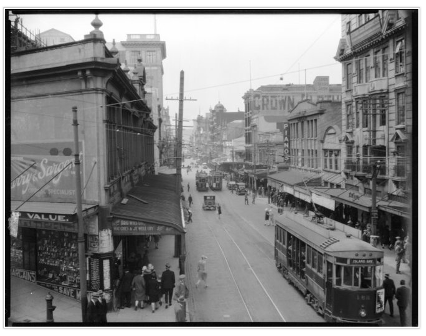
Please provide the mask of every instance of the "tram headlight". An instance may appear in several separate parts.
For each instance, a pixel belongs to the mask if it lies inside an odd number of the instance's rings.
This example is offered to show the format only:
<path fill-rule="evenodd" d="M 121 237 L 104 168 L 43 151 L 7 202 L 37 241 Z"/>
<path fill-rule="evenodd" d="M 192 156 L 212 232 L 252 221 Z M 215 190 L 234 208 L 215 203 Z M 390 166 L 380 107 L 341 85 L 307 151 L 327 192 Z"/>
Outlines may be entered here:
<path fill-rule="evenodd" d="M 366 317 L 367 313 L 365 309 L 363 308 L 362 307 L 359 311 L 359 315 L 363 318 Z"/>

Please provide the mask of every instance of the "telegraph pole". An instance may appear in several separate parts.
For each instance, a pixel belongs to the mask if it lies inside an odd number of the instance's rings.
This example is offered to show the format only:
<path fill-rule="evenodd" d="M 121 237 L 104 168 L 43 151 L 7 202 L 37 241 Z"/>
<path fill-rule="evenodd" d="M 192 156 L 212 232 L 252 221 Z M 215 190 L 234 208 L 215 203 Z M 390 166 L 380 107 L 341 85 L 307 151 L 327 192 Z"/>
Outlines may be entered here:
<path fill-rule="evenodd" d="M 78 133 L 77 111 L 77 107 L 72 107 L 73 117 L 74 136 L 75 154 L 75 166 L 76 186 L 77 208 L 78 230 L 78 245 L 79 265 L 80 287 L 81 304 L 82 322 L 86 322 L 87 296 L 87 285 L 86 278 L 87 272 L 86 267 L 85 252 L 85 248 L 84 225 L 82 215 L 82 204 L 81 181 L 81 171 L 79 154 Z"/>

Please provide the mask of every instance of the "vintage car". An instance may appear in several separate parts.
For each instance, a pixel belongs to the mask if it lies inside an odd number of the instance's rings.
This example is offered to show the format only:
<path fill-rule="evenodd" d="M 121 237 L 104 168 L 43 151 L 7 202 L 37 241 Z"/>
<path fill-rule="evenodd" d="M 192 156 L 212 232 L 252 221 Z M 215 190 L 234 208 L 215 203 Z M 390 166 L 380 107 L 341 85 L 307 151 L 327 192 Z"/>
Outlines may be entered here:
<path fill-rule="evenodd" d="M 245 183 L 243 183 L 239 182 L 238 184 L 237 182 L 236 190 L 236 194 L 239 195 L 245 195 L 246 191 L 246 188 Z"/>
<path fill-rule="evenodd" d="M 231 190 L 236 189 L 237 185 L 235 181 L 228 181 L 227 186 L 228 189 Z"/>
<path fill-rule="evenodd" d="M 202 206 L 203 210 L 216 210 L 215 196 L 213 195 L 205 195 L 204 198 L 204 202 Z"/>

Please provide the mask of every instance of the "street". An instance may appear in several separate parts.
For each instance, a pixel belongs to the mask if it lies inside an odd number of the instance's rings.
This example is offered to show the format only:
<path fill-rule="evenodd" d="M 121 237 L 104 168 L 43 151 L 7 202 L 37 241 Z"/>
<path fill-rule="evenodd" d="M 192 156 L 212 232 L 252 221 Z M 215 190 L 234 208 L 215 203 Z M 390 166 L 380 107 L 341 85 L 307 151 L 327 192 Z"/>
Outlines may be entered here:
<path fill-rule="evenodd" d="M 195 187 L 195 169 L 187 174 L 185 170 L 182 175 L 186 198 L 190 193 L 195 201 L 192 206 L 193 222 L 187 225 L 186 243 L 187 257 L 187 277 L 193 306 L 191 322 L 269 322 L 284 323 L 288 322 L 323 323 L 323 319 L 307 306 L 301 293 L 289 284 L 276 269 L 273 253 L 274 226 L 264 226 L 263 216 L 266 200 L 256 199 L 257 204 L 244 204 L 244 196 L 233 195 L 226 187 L 226 180 L 221 191 L 196 192 Z M 202 255 L 207 255 L 208 288 L 202 282 L 198 288 L 194 287 L 197 280 L 197 264 Z M 216 195 L 216 202 L 221 204 L 222 214 L 219 220 L 216 212 L 201 209 L 203 195 Z M 191 188 L 189 194 L 187 190 L 188 181 Z M 191 161 L 187 160 L 185 166 Z"/>

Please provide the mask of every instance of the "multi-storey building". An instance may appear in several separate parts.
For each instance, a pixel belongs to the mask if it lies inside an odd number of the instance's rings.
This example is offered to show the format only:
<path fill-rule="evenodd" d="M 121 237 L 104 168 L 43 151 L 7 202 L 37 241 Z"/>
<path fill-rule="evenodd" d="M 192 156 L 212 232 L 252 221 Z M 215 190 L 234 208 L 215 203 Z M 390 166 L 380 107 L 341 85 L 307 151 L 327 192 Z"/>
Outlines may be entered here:
<path fill-rule="evenodd" d="M 107 47 L 114 51 L 120 62 L 122 67 L 132 73 L 134 69 L 139 68 L 143 65 L 145 73 L 143 77 L 145 84 L 144 88 L 146 92 L 146 103 L 151 109 L 151 117 L 154 123 L 158 128 L 158 132 L 154 135 L 155 149 L 154 155 L 155 159 L 155 165 L 157 168 L 161 164 L 163 152 L 159 148 L 165 149 L 162 141 L 166 132 L 166 127 L 163 122 L 165 111 L 163 105 L 163 76 L 164 74 L 163 61 L 166 57 L 166 43 L 160 39 L 160 34 L 127 34 L 126 41 L 107 43 Z"/>
<path fill-rule="evenodd" d="M 16 236 L 7 238 L 10 243 L 12 275 L 24 278 L 80 300 L 80 283 L 86 279 L 80 279 L 79 272 L 81 267 L 77 248 L 79 227 L 84 226 L 85 256 L 87 262 L 87 291 L 112 290 L 115 277 L 120 276 L 113 266 L 113 257 L 119 257 L 124 267 L 129 254 L 152 232 L 179 236 L 183 233 L 181 211 L 174 177 L 165 177 L 159 188 L 157 176 L 152 175 L 154 159 L 153 133 L 157 130 L 150 117 L 150 109 L 144 101 L 144 83 L 137 71 L 131 80 L 107 48 L 101 30 L 102 22 L 96 17 L 91 24 L 95 28 L 83 40 L 52 46 L 41 46 L 26 39 L 11 50 L 10 99 L 10 141 L 11 164 L 10 213 L 19 213 Z M 74 154 L 78 156 L 81 163 L 81 191 L 77 186 Z M 77 218 L 77 193 L 81 193 L 82 219 Z M 162 216 L 157 206 L 167 207 L 171 213 Z M 130 196 L 143 199 L 162 198 L 145 204 Z M 78 131 L 73 124 L 74 109 L 77 115 Z M 149 180 L 149 188 L 139 184 Z M 164 185 L 172 185 L 168 192 Z"/>
<path fill-rule="evenodd" d="M 342 15 L 342 35 L 335 58 L 342 64 L 343 72 L 342 119 L 342 133 L 343 137 L 342 156 L 345 160 L 343 169 L 346 176 L 346 188 L 352 193 L 352 201 L 346 199 L 345 203 L 360 210 L 357 217 L 350 220 L 370 222 L 372 189 L 374 181 L 372 174 L 377 173 L 376 198 L 378 205 L 378 230 L 373 229 L 377 233 L 386 225 L 397 236 L 406 236 L 410 230 L 411 218 L 409 208 L 412 192 L 411 183 L 412 163 L 413 127 L 413 113 L 415 101 L 413 87 L 415 48 L 417 42 L 413 37 L 416 21 L 413 10 L 376 10 L 367 14 Z M 355 202 L 364 196 L 367 202 Z"/>
<path fill-rule="evenodd" d="M 325 100 L 336 102 L 341 102 L 341 84 L 329 84 L 329 76 L 317 76 L 312 84 L 302 85 L 295 85 L 291 84 L 281 85 L 268 85 L 259 87 L 257 90 L 249 90 L 243 97 L 245 104 L 245 132 L 246 162 L 253 166 L 261 164 L 266 165 L 273 163 L 279 163 L 284 161 L 284 136 L 283 138 L 284 127 L 288 126 L 287 121 L 290 111 L 294 109 L 297 104 L 302 101 L 308 99 L 314 103 Z M 253 172 L 253 187 L 255 179 Z"/>

